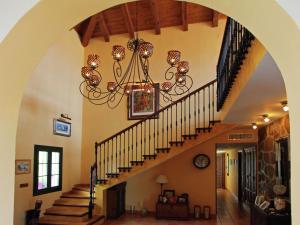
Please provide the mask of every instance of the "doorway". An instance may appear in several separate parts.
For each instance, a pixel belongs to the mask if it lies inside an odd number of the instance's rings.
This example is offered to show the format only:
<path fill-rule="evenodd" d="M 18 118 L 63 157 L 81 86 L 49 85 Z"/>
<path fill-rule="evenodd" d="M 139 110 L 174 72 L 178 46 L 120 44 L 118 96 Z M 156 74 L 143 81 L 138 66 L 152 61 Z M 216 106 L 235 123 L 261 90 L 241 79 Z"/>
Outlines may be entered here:
<path fill-rule="evenodd" d="M 256 194 L 256 166 L 257 161 L 256 158 L 256 143 L 252 143 L 248 144 L 217 144 L 216 149 L 216 183 L 217 205 L 217 216 L 221 224 L 226 222 L 229 224 L 250 224 L 250 212 L 249 205 L 254 201 Z"/>

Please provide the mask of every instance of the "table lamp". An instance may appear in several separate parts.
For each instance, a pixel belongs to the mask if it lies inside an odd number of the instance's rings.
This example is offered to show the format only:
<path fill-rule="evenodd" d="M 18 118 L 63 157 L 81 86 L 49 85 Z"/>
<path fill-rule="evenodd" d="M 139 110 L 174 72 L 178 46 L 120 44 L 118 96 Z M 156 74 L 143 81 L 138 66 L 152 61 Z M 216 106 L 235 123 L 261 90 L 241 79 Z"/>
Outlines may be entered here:
<path fill-rule="evenodd" d="M 166 176 L 164 175 L 159 175 L 156 179 L 156 183 L 159 183 L 161 186 L 161 195 L 163 195 L 163 184 L 169 183 L 168 182 L 168 180 Z"/>

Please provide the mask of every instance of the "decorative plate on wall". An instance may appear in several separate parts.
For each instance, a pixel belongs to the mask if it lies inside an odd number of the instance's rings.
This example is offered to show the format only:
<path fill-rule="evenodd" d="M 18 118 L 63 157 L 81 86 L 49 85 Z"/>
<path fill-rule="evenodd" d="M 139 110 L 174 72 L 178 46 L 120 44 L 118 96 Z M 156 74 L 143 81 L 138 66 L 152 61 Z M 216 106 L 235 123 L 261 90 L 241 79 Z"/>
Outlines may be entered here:
<path fill-rule="evenodd" d="M 208 167 L 210 163 L 210 160 L 208 156 L 204 154 L 199 154 L 195 156 L 193 160 L 193 162 L 194 166 L 200 169 L 203 169 Z"/>

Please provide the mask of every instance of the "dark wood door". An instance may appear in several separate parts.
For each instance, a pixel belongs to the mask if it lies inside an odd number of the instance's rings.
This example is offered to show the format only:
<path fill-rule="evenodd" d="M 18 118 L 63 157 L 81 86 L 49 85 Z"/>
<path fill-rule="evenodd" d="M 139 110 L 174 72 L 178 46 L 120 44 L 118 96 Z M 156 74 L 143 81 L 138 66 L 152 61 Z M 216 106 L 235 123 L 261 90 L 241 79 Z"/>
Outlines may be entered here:
<path fill-rule="evenodd" d="M 216 171 L 217 175 L 216 175 L 217 177 L 217 188 L 223 188 L 224 190 L 225 186 L 225 154 L 223 153 L 219 153 L 221 154 L 217 154 L 217 173 Z"/>
<path fill-rule="evenodd" d="M 124 214 L 125 212 L 125 202 L 126 186 L 126 182 L 125 182 L 108 189 L 107 192 L 106 196 L 107 198 L 107 217 L 108 219 L 117 218 Z"/>
<path fill-rule="evenodd" d="M 256 168 L 256 146 L 255 146 L 243 149 L 242 155 L 241 170 L 240 172 L 241 176 L 241 185 L 242 197 L 242 201 L 248 203 L 253 203 L 255 199 L 256 193 L 256 173 L 257 175 Z"/>

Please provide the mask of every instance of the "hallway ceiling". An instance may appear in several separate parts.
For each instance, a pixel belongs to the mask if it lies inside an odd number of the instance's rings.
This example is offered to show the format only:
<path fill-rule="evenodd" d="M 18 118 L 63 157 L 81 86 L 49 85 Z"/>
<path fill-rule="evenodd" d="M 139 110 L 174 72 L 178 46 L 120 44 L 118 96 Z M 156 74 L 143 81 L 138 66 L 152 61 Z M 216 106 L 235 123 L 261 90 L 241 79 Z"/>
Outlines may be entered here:
<path fill-rule="evenodd" d="M 245 87 L 241 92 L 237 100 L 228 113 L 224 121 L 230 123 L 238 123 L 242 125 L 251 125 L 251 123 L 256 123 L 259 125 L 266 125 L 263 121 L 262 114 L 268 114 L 272 120 L 279 118 L 287 114 L 287 113 L 283 111 L 281 105 L 281 101 L 287 100 L 287 98 L 284 81 L 282 76 L 276 64 L 271 56 L 267 53 L 261 61 L 257 67 L 254 73 Z"/>
<path fill-rule="evenodd" d="M 130 38 L 133 38 L 136 27 L 138 31 L 149 30 L 153 30 L 157 34 L 161 34 L 161 28 L 175 26 L 180 26 L 183 31 L 188 31 L 188 24 L 203 22 L 209 22 L 213 28 L 217 26 L 219 17 L 224 17 L 224 16 L 213 10 L 197 4 L 190 3 L 172 0 L 142 0 L 136 2 L 126 3 L 113 7 L 94 15 L 78 24 L 75 28 L 81 40 L 81 42 L 84 47 L 88 45 L 90 38 L 103 37 L 106 42 L 109 42 L 111 35 L 124 34 L 128 34 Z M 136 18 L 138 18 L 138 21 L 136 25 Z M 138 9 L 138 13 L 136 13 L 136 8 Z"/>

